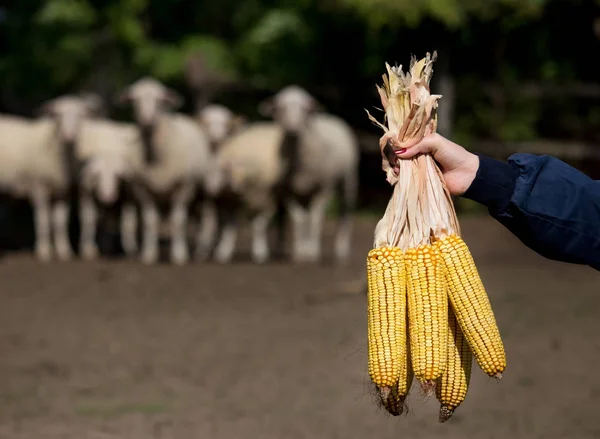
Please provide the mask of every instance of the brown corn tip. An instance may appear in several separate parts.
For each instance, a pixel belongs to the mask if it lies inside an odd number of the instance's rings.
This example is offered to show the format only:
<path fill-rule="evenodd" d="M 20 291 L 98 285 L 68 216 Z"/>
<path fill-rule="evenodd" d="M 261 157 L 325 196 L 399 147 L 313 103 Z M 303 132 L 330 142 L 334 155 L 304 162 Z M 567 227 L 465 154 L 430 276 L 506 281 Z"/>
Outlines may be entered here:
<path fill-rule="evenodd" d="M 447 367 L 445 373 L 437 380 L 436 393 L 436 397 L 440 403 L 440 422 L 445 422 L 451 417 L 454 411 L 466 398 L 470 380 L 472 367 L 472 353 L 466 339 L 459 326 L 451 306 L 448 312 L 448 354 Z"/>

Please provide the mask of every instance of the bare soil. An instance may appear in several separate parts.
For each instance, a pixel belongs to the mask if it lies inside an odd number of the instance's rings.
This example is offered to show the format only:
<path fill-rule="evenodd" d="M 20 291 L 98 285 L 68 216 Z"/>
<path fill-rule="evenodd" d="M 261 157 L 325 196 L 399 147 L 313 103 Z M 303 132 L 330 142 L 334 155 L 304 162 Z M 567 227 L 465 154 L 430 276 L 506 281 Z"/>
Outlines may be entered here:
<path fill-rule="evenodd" d="M 508 367 L 500 383 L 489 378 L 475 366 L 468 398 L 447 424 L 438 424 L 436 399 L 424 400 L 413 387 L 408 416 L 392 418 L 376 406 L 366 371 L 366 340 L 364 260 L 371 243 L 374 220 L 357 219 L 353 259 L 347 268 L 335 268 L 327 260 L 318 266 L 274 262 L 260 267 L 241 260 L 231 265 L 201 264 L 180 268 L 164 264 L 150 268 L 125 260 L 40 264 L 27 253 L 9 255 L 0 261 L 0 438 L 21 439 L 255 438 L 259 439 L 290 438 L 380 438 L 511 438 L 600 438 L 600 329 L 600 274 L 589 268 L 548 261 L 528 250 L 501 226 L 488 218 L 462 219 L 465 236 L 486 284 L 507 349 Z"/>

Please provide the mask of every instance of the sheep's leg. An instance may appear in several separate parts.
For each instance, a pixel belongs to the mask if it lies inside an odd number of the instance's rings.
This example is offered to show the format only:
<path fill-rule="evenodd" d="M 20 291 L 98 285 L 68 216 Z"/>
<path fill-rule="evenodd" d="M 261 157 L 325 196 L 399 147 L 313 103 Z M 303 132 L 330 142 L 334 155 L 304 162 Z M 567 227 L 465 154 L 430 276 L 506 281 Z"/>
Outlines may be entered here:
<path fill-rule="evenodd" d="M 356 173 L 354 170 L 345 177 L 340 186 L 339 194 L 340 204 L 340 216 L 335 238 L 334 249 L 336 263 L 341 264 L 345 264 L 348 260 L 350 254 L 352 231 L 352 215 L 355 208 L 357 195 L 357 180 Z"/>
<path fill-rule="evenodd" d="M 32 195 L 32 202 L 34 210 L 35 220 L 35 250 L 37 258 L 42 261 L 47 262 L 52 258 L 51 233 L 51 218 L 49 194 L 44 187 L 39 186 L 34 188 Z"/>
<path fill-rule="evenodd" d="M 227 211 L 229 212 L 223 212 L 223 226 L 219 238 L 219 242 L 215 250 L 215 260 L 222 264 L 231 262 L 236 244 L 239 220 L 237 212 Z"/>
<path fill-rule="evenodd" d="M 352 219 L 350 213 L 345 213 L 339 218 L 339 222 L 337 227 L 334 245 L 334 250 L 336 263 L 342 265 L 347 262 L 350 254 L 352 230 Z"/>
<path fill-rule="evenodd" d="M 255 263 L 265 263 L 269 258 L 268 231 L 268 227 L 274 214 L 274 209 L 269 209 L 259 213 L 252 219 L 252 257 Z"/>
<path fill-rule="evenodd" d="M 301 205 L 294 201 L 288 201 L 287 205 L 287 209 L 289 213 L 292 225 L 293 234 L 292 251 L 292 260 L 297 263 L 305 262 L 307 258 L 307 254 L 309 250 L 308 246 L 309 232 L 309 225 L 307 212 Z"/>
<path fill-rule="evenodd" d="M 196 260 L 203 261 L 208 258 L 213 247 L 218 228 L 218 216 L 216 206 L 213 200 L 206 200 L 202 203 L 201 212 L 201 222 L 197 237 L 195 254 Z"/>
<path fill-rule="evenodd" d="M 123 249 L 127 257 L 132 257 L 138 252 L 137 243 L 138 215 L 136 211 L 136 207 L 132 202 L 127 202 L 123 204 L 120 221 L 120 225 L 121 241 Z"/>
<path fill-rule="evenodd" d="M 279 202 L 278 201 L 275 215 L 277 220 L 276 225 L 276 253 L 277 257 L 283 257 L 285 253 L 286 234 L 287 228 L 287 222 L 285 206 L 283 203 Z"/>
<path fill-rule="evenodd" d="M 170 217 L 171 227 L 171 249 L 170 256 L 171 262 L 178 265 L 182 265 L 188 262 L 189 258 L 189 253 L 187 239 L 188 209 L 193 189 L 193 185 L 186 185 L 176 192 L 173 197 Z"/>
<path fill-rule="evenodd" d="M 60 260 L 66 261 L 72 259 L 72 249 L 70 243 L 68 230 L 70 211 L 70 206 L 66 200 L 57 200 L 54 205 L 52 213 L 53 217 L 54 233 L 55 245 L 57 255 Z"/>
<path fill-rule="evenodd" d="M 80 198 L 80 218 L 81 222 L 80 243 L 80 252 L 83 259 L 88 260 L 92 260 L 97 258 L 99 252 L 96 243 L 96 231 L 98 215 L 96 206 L 93 199 L 90 194 L 84 193 Z"/>
<path fill-rule="evenodd" d="M 331 193 L 329 190 L 325 190 L 314 197 L 309 207 L 308 220 L 308 233 L 307 246 L 305 256 L 305 260 L 308 262 L 316 262 L 320 260 L 321 256 L 322 242 L 321 244 L 322 234 L 322 229 L 328 204 L 331 199 Z"/>
<path fill-rule="evenodd" d="M 158 238 L 159 232 L 159 224 L 160 216 L 156 204 L 148 196 L 141 204 L 141 210 L 143 225 L 143 240 L 141 256 L 141 261 L 147 265 L 156 263 L 159 256 Z"/>

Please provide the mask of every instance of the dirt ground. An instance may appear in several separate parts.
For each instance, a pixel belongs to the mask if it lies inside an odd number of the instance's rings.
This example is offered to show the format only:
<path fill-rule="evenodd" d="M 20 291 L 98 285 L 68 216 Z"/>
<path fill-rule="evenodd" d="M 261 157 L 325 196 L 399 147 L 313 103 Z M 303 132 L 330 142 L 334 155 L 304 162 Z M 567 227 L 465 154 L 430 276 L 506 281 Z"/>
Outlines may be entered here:
<path fill-rule="evenodd" d="M 249 438 L 345 438 L 479 438 L 600 438 L 600 375 L 596 372 L 600 358 L 600 274 L 588 268 L 547 261 L 530 251 L 490 218 L 469 218 L 462 221 L 466 241 L 470 246 L 493 304 L 507 350 L 508 367 L 501 382 L 496 382 L 475 367 L 468 398 L 448 424 L 437 424 L 437 401 L 421 399 L 414 386 L 408 415 L 393 419 L 375 405 L 366 370 L 366 327 L 363 282 L 365 254 L 370 247 L 374 220 L 357 220 L 354 258 L 347 268 L 335 268 L 326 262 L 319 266 L 294 266 L 283 261 L 259 267 L 242 261 L 229 266 L 194 265 L 181 268 L 165 265 L 148 268 L 134 262 L 114 261 L 39 264 L 28 254 L 11 255 L 0 261 L 0 438 L 28 439 Z"/>

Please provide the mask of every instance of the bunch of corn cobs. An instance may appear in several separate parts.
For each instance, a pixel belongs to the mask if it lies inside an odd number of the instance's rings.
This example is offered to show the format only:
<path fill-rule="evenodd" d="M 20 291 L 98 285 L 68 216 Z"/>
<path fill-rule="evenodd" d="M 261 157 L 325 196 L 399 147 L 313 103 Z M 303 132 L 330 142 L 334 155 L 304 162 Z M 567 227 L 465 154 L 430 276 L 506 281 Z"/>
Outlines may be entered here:
<path fill-rule="evenodd" d="M 499 379 L 506 366 L 505 352 L 490 302 L 469 249 L 461 237 L 451 198 L 432 157 L 421 156 L 413 160 L 398 160 L 412 163 L 390 163 L 384 152 L 385 148 L 399 149 L 418 142 L 423 136 L 435 131 L 437 100 L 442 96 L 429 94 L 429 83 L 434 59 L 429 56 L 417 62 L 412 58 L 410 72 L 404 74 L 397 68 L 388 68 L 388 77 L 384 76 L 384 88 L 378 88 L 386 114 L 388 127 L 378 123 L 386 132 L 380 143 L 384 159 L 383 166 L 388 175 L 388 181 L 396 185 L 394 195 L 375 233 L 375 243 L 367 258 L 368 296 L 368 365 L 370 377 L 377 389 L 380 403 L 392 415 L 401 415 L 405 409 L 405 402 L 415 377 L 425 395 L 435 394 L 440 404 L 439 422 L 446 422 L 465 399 L 469 385 L 473 355 L 484 373 Z"/>

